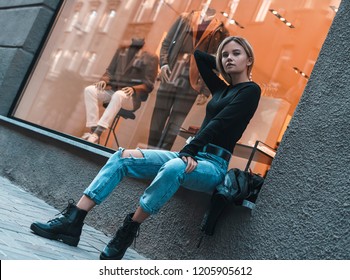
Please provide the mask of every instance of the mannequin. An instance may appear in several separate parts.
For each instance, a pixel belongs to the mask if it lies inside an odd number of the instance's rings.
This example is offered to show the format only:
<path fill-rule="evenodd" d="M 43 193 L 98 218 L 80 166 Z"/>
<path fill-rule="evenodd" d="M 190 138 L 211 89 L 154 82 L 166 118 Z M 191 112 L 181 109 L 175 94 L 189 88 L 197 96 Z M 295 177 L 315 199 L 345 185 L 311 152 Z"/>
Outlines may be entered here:
<path fill-rule="evenodd" d="M 98 82 L 85 88 L 84 93 L 86 112 L 86 126 L 91 129 L 81 137 L 91 143 L 98 143 L 101 135 L 111 124 L 115 116 L 121 108 L 132 111 L 136 111 L 141 106 L 141 102 L 146 101 L 148 95 L 153 89 L 158 69 L 158 57 L 141 49 L 144 45 L 144 39 L 137 38 L 133 38 L 130 47 L 122 47 L 117 50 L 109 66 L 104 74 Z M 101 117 L 99 119 L 99 103 L 109 103 Z"/>
<path fill-rule="evenodd" d="M 195 49 L 203 50 L 209 53 L 214 53 L 222 40 L 229 35 L 229 31 L 225 28 L 223 23 L 215 18 L 216 13 L 214 9 L 208 8 L 204 14 L 199 11 L 194 11 L 190 13 L 185 13 L 180 16 L 171 27 L 162 43 L 160 54 L 160 86 L 158 90 L 154 109 L 151 120 L 149 137 L 148 142 L 148 147 L 157 147 L 163 149 L 170 150 L 182 124 L 193 105 L 199 94 L 208 97 L 209 92 L 200 77 L 194 60 L 192 57 Z"/>

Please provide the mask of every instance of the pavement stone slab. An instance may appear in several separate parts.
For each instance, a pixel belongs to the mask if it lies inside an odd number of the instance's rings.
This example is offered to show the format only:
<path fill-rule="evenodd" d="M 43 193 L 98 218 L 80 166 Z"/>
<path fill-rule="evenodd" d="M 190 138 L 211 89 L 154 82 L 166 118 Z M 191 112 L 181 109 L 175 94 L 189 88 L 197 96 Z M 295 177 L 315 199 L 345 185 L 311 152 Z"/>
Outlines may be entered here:
<path fill-rule="evenodd" d="M 0 177 L 0 260 L 98 260 L 100 252 L 111 238 L 96 229 L 85 224 L 78 247 L 74 247 L 60 242 L 43 238 L 32 233 L 30 229 L 30 225 L 33 221 L 38 220 L 47 221 L 55 215 L 59 213 L 59 211 L 42 200 L 27 192 L 20 187 L 15 185 L 5 178 Z M 129 247 L 123 259 L 130 260 L 142 260 L 147 258 L 139 254 L 134 250 Z"/>

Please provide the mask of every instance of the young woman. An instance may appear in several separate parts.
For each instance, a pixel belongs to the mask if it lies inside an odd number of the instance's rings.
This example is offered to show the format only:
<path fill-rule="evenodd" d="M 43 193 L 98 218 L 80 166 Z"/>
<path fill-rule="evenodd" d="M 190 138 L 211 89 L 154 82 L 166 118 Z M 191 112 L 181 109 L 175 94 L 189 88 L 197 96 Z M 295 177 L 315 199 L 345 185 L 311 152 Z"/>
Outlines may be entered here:
<path fill-rule="evenodd" d="M 86 190 L 77 204 L 69 203 L 67 209 L 61 216 L 46 223 L 35 222 L 30 226 L 33 232 L 43 237 L 60 241 L 76 247 L 79 242 L 85 216 L 95 205 L 102 203 L 121 181 L 124 176 L 153 180 L 141 196 L 138 207 L 135 212 L 127 215 L 122 226 L 118 230 L 113 238 L 101 253 L 100 259 L 122 259 L 128 247 L 132 244 L 141 223 L 149 216 L 158 212 L 161 208 L 176 192 L 180 186 L 196 191 L 211 192 L 224 178 L 235 144 L 240 138 L 257 108 L 261 91 L 259 86 L 249 79 L 254 62 L 254 55 L 251 45 L 242 37 L 226 37 L 218 48 L 216 57 L 196 50 L 194 54 L 200 73 L 212 94 L 212 99 L 207 105 L 205 118 L 201 127 L 194 139 L 179 152 L 175 152 L 160 150 L 128 150 L 121 148 L 111 157 Z M 219 71 L 225 81 L 218 77 L 214 69 Z"/>

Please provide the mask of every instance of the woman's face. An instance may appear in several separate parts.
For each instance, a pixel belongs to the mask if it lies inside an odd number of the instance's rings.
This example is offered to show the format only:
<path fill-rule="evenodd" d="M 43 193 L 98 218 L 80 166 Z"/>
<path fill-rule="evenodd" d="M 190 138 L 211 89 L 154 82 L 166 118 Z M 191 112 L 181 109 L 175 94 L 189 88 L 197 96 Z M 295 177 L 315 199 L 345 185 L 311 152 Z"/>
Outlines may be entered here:
<path fill-rule="evenodd" d="M 230 41 L 223 47 L 222 51 L 222 55 L 221 62 L 224 70 L 227 74 L 232 75 L 238 75 L 243 73 L 247 74 L 247 67 L 251 64 L 251 60 L 247 55 L 245 51 L 242 46 L 234 41 Z"/>

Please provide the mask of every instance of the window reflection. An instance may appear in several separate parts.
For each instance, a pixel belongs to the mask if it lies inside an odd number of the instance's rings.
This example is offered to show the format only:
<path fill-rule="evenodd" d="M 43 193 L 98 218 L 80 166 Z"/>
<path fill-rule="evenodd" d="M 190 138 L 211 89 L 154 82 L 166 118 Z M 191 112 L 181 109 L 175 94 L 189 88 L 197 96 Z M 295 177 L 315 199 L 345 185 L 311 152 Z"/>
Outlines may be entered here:
<path fill-rule="evenodd" d="M 91 75 L 94 64 L 96 60 L 96 56 L 97 56 L 95 52 L 89 53 L 91 52 L 87 52 L 86 55 L 86 59 L 85 63 L 83 63 L 81 68 L 81 72 L 80 72 L 82 76 L 87 76 Z"/>
<path fill-rule="evenodd" d="M 111 25 L 113 20 L 115 19 L 116 15 L 116 11 L 113 9 L 106 13 L 101 21 L 101 32 L 106 33 L 109 31 Z"/>
<path fill-rule="evenodd" d="M 79 11 L 78 11 L 74 12 L 74 13 L 71 19 L 67 29 L 66 31 L 68 32 L 72 32 L 73 31 L 73 27 L 74 28 L 77 26 L 79 17 Z"/>
<path fill-rule="evenodd" d="M 262 1 L 261 2 L 260 7 L 256 16 L 255 21 L 258 22 L 263 22 L 265 20 L 266 16 L 271 4 L 272 0 L 264 0 Z"/>
<path fill-rule="evenodd" d="M 75 50 L 73 52 L 72 58 L 71 56 L 70 62 L 67 69 L 70 71 L 75 71 L 77 67 L 77 63 L 79 55 L 79 51 Z"/>
<path fill-rule="evenodd" d="M 97 15 L 97 11 L 96 10 L 92 10 L 88 16 L 87 17 L 84 29 L 84 33 L 85 32 L 87 33 L 91 31 L 96 20 Z"/>
<path fill-rule="evenodd" d="M 41 57 L 23 93 L 14 113 L 14 117 L 81 138 L 86 128 L 86 110 L 84 102 L 84 89 L 100 80 L 115 55 L 117 49 L 123 49 L 129 46 L 133 38 L 142 38 L 146 41 L 143 50 L 152 53 L 159 59 L 161 55 L 162 44 L 179 16 L 198 12 L 201 16 L 201 24 L 208 10 L 215 10 L 215 17 L 231 35 L 237 35 L 245 37 L 251 42 L 255 50 L 256 62 L 252 78 L 261 86 L 263 96 L 258 114 L 240 142 L 251 145 L 256 140 L 262 141 L 273 147 L 279 142 L 288 123 L 298 103 L 313 68 L 331 23 L 340 4 L 340 0 L 307 0 L 303 1 L 285 0 L 253 0 L 247 1 L 231 0 L 191 1 L 169 0 L 139 0 L 131 1 L 121 0 L 75 1 L 66 1 L 56 25 Z M 157 79 L 148 97 L 136 111 L 134 120 L 121 118 L 115 131 L 118 135 L 119 144 L 124 147 L 136 147 L 147 148 L 153 111 L 156 107 L 157 97 L 161 84 Z M 199 105 L 200 102 L 192 100 L 183 122 L 172 127 L 177 134 L 179 126 L 187 129 L 199 126 L 204 116 L 205 105 Z M 185 139 L 179 135 L 165 148 L 177 150 L 184 144 Z M 181 67 L 179 60 L 173 75 L 188 75 L 186 67 Z M 205 32 L 205 28 L 195 28 L 193 34 L 201 34 L 192 38 L 197 41 Z M 270 11 L 271 9 L 292 24 L 294 28 L 290 28 Z M 112 136 L 106 146 L 117 149 L 116 143 Z M 183 51 L 183 59 L 190 57 L 190 52 Z M 100 113 L 104 112 L 104 106 L 100 105 Z M 177 91 L 183 85 L 179 80 Z M 131 64 L 136 67 L 137 61 Z"/>
<path fill-rule="evenodd" d="M 58 65 L 59 61 L 60 63 L 60 59 L 62 54 L 62 50 L 60 49 L 58 49 L 58 50 L 54 52 L 51 66 L 50 71 L 56 73 L 54 72 L 58 73 L 59 72 Z"/>

